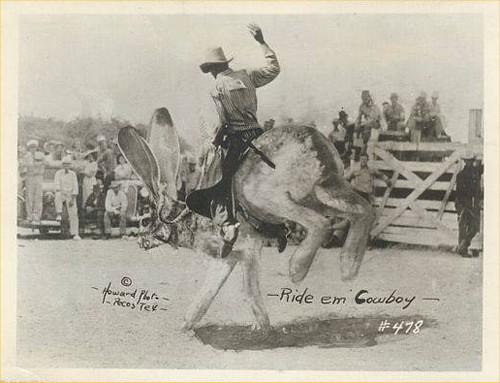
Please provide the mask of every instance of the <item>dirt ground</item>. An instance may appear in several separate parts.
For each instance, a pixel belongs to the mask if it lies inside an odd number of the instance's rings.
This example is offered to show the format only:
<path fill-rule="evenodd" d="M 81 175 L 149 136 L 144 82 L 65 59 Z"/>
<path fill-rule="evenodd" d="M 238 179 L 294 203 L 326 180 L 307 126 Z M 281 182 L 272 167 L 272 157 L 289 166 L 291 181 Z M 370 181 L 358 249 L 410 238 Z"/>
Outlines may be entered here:
<path fill-rule="evenodd" d="M 181 327 L 187 307 L 202 284 L 207 266 L 211 260 L 202 254 L 183 249 L 175 250 L 165 247 L 146 252 L 140 251 L 135 242 L 116 239 L 107 241 L 86 239 L 79 242 L 48 239 L 19 239 L 18 244 L 17 366 L 24 368 L 99 368 L 325 370 L 401 370 L 406 371 L 479 370 L 481 366 L 482 259 L 464 259 L 452 253 L 429 250 L 375 249 L 368 252 L 358 278 L 353 282 L 341 282 L 339 270 L 339 249 L 321 250 L 305 280 L 296 287 L 287 278 L 287 263 L 294 247 L 279 255 L 275 249 L 265 248 L 261 261 L 262 289 L 274 328 L 271 334 L 254 333 L 249 326 L 252 322 L 251 312 L 244 299 L 241 269 L 237 267 L 194 334 L 182 333 Z M 361 290 L 367 290 L 361 297 L 387 297 L 396 289 L 395 297 L 415 298 L 405 310 L 404 303 L 357 304 L 353 298 Z M 279 295 L 284 287 L 301 293 L 306 287 L 312 303 L 279 301 Z M 137 292 L 135 297 L 122 297 L 121 307 L 110 294 L 103 298 L 103 290 L 110 282 L 112 291 Z M 423 320 L 423 326 L 414 334 L 415 326 L 405 335 L 406 326 L 396 335 L 394 324 L 415 322 Z M 345 303 L 321 304 L 322 296 L 346 297 Z M 134 308 L 126 303 L 136 303 L 141 290 L 148 290 L 147 295 Z M 378 329 L 383 320 L 392 324 L 382 332 Z"/>

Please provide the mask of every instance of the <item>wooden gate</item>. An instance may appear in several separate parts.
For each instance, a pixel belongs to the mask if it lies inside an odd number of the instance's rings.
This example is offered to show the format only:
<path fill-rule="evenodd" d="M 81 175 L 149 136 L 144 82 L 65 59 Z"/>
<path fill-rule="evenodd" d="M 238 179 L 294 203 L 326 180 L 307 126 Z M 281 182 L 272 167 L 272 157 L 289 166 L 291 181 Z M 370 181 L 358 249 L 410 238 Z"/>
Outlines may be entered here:
<path fill-rule="evenodd" d="M 394 242 L 437 246 L 442 245 L 452 246 L 457 244 L 458 236 L 458 225 L 454 202 L 454 190 L 457 174 L 461 168 L 461 157 L 467 148 L 466 144 L 454 143 L 425 143 L 389 142 L 378 142 L 368 148 L 372 161 L 371 166 L 384 173 L 392 179 L 392 187 L 388 189 L 384 182 L 376 180 L 375 205 L 377 212 L 377 220 L 371 232 L 372 237 Z"/>

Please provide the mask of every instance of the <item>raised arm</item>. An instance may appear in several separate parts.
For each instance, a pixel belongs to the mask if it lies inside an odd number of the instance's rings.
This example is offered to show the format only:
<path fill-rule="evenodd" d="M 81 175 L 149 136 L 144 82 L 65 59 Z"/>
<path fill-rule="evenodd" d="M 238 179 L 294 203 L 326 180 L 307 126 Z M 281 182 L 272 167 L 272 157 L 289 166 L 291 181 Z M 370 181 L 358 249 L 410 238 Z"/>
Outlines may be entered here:
<path fill-rule="evenodd" d="M 252 82 L 256 88 L 261 87 L 267 84 L 276 78 L 280 72 L 280 68 L 275 52 L 265 43 L 261 28 L 255 24 L 250 24 L 248 27 L 255 40 L 259 43 L 264 54 L 266 61 L 266 65 L 260 68 L 247 71 Z"/>

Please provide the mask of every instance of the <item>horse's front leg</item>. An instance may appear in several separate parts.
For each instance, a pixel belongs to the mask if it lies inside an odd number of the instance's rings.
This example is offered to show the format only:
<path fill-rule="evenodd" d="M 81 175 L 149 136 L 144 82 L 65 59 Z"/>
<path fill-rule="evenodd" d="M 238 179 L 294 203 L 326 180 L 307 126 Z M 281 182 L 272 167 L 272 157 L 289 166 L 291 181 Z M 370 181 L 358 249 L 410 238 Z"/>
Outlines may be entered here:
<path fill-rule="evenodd" d="M 224 259 L 215 259 L 211 260 L 207 273 L 207 276 L 201 289 L 190 306 L 182 329 L 187 331 L 192 330 L 196 324 L 200 321 L 207 311 L 219 291 L 224 284 L 239 260 L 239 255 L 234 252 Z"/>
<path fill-rule="evenodd" d="M 259 261 L 263 245 L 263 241 L 260 239 L 248 239 L 244 250 L 242 256 L 243 284 L 246 298 L 255 317 L 256 322 L 254 327 L 258 330 L 267 330 L 271 328 L 268 314 L 264 304 L 259 284 L 259 280 L 260 268 Z"/>

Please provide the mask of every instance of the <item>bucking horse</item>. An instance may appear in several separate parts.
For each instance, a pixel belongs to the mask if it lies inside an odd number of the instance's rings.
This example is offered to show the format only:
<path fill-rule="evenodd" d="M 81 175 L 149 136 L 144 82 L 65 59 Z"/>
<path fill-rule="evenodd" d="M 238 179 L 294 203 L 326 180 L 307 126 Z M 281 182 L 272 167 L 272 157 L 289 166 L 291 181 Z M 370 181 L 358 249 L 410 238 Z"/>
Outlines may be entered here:
<path fill-rule="evenodd" d="M 313 127 L 302 124 L 287 124 L 270 129 L 252 142 L 275 164 L 275 169 L 269 166 L 253 150 L 247 153 L 234 178 L 234 194 L 237 205 L 242 208 L 238 216 L 242 224 L 239 238 L 230 255 L 224 258 L 218 258 L 212 262 L 203 286 L 191 305 L 185 318 L 184 329 L 189 331 L 199 322 L 237 264 L 242 266 L 245 295 L 255 318 L 254 327 L 258 329 L 270 328 L 270 323 L 259 286 L 259 262 L 265 234 L 247 221 L 249 216 L 268 224 L 297 223 L 307 229 L 307 236 L 295 249 L 289 260 L 289 277 L 296 284 L 305 278 L 321 244 L 330 231 L 332 217 L 341 217 L 350 220 L 350 229 L 340 255 L 340 265 L 342 280 L 350 280 L 357 276 L 364 256 L 370 229 L 374 219 L 374 213 L 369 203 L 355 192 L 343 177 L 343 165 L 336 150 L 323 134 Z M 214 239 L 202 241 L 190 229 L 191 213 L 184 203 L 176 199 L 176 179 L 181 157 L 178 134 L 167 109 L 159 108 L 153 115 L 146 140 L 132 127 L 123 127 L 117 136 L 120 150 L 149 191 L 152 207 L 152 217 L 149 225 L 138 239 L 140 247 L 146 250 L 165 244 L 198 248 L 211 255 L 218 254 L 213 249 Z M 210 164 L 206 159 L 203 168 L 205 175 L 209 172 Z"/>

